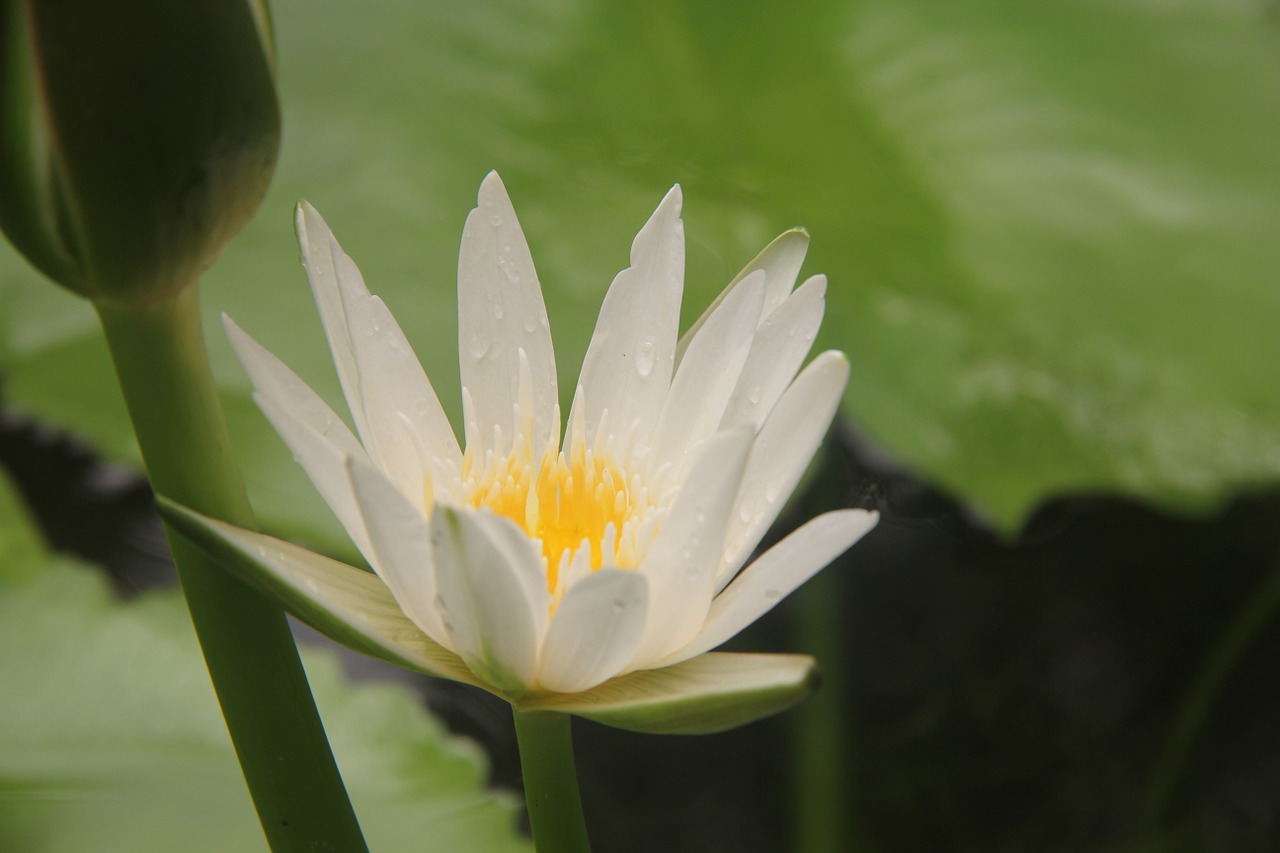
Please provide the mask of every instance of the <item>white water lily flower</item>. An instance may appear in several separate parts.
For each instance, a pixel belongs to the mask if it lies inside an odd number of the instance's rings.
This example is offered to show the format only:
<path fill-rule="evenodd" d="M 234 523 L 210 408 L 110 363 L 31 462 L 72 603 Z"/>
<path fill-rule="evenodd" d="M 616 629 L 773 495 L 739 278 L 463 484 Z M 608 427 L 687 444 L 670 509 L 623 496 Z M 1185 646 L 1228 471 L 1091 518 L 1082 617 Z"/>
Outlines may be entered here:
<path fill-rule="evenodd" d="M 555 360 L 544 301 L 526 242 L 502 182 L 493 172 L 484 181 L 463 233 L 458 275 L 459 333 L 465 448 L 460 446 L 429 381 L 389 310 L 364 282 L 317 212 L 303 203 L 296 216 L 303 258 L 356 429 L 355 433 L 284 365 L 228 320 L 230 338 L 255 387 L 255 397 L 372 567 L 376 577 L 281 542 L 168 507 L 171 519 L 207 548 L 238 561 L 243 571 L 314 623 L 352 645 L 415 668 L 485 687 L 523 708 L 554 708 L 637 729 L 691 731 L 728 727 L 792 703 L 810 687 L 813 662 L 804 656 L 706 654 L 750 624 L 874 526 L 876 514 L 848 509 L 815 517 L 742 570 L 818 448 L 839 403 L 849 370 L 843 354 L 825 351 L 800 372 L 823 315 L 825 278 L 816 275 L 792 291 L 809 240 L 802 230 L 784 233 L 742 272 L 682 340 L 676 337 L 685 262 L 680 189 L 673 187 L 635 238 L 628 267 L 616 277 L 605 298 L 574 393 L 563 442 Z"/>

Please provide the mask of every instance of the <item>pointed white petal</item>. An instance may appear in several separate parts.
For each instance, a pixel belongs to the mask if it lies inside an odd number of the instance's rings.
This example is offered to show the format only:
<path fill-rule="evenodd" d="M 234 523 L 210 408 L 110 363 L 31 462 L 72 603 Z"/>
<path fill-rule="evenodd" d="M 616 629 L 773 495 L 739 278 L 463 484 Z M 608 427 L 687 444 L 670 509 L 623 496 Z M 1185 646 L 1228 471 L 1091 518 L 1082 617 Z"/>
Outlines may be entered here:
<path fill-rule="evenodd" d="M 272 398 L 255 393 L 254 398 L 261 410 L 291 450 L 295 459 L 299 463 L 360 552 L 369 560 L 371 552 L 367 532 L 345 473 L 346 460 L 352 458 L 325 437 L 295 418 Z M 359 451 L 366 464 L 371 464 L 361 450 Z"/>
<path fill-rule="evenodd" d="M 254 393 L 255 401 L 289 448 L 362 554 L 369 556 L 368 536 L 344 470 L 345 459 L 354 458 L 370 464 L 364 450 L 337 416 L 286 367 L 250 339 L 231 324 L 228 330 L 246 368 L 261 388 Z"/>
<path fill-rule="evenodd" d="M 646 448 L 663 407 L 672 376 L 684 271 L 684 233 L 680 217 L 681 195 L 678 185 L 668 193 L 633 242 L 630 257 L 631 266 L 619 273 L 606 294 L 580 375 L 587 447 L 594 446 L 602 412 L 607 410 L 612 428 L 621 442 L 633 431 L 639 445 Z"/>
<path fill-rule="evenodd" d="M 546 630 L 548 600 L 540 555 L 512 522 L 486 511 L 474 512 L 439 505 L 431 520 L 431 546 L 436 575 L 439 612 L 451 646 L 478 677 L 515 696 L 534 685 L 539 647 Z M 540 580 L 542 595 L 537 597 L 535 582 Z"/>
<path fill-rule="evenodd" d="M 642 668 L 688 642 L 702 625 L 711 602 L 732 501 L 739 488 L 752 436 L 748 429 L 740 429 L 716 435 L 694 464 L 657 537 L 639 568 L 649 581 L 650 609 L 645 634 L 633 660 L 634 668 Z"/>
<path fill-rule="evenodd" d="M 573 693 L 589 689 L 618 674 L 630 661 L 640 640 L 645 623 L 648 600 L 646 578 L 634 570 L 601 569 L 572 586 L 561 601 L 552 619 L 542 651 L 538 678 L 542 688 L 559 693 Z"/>
<path fill-rule="evenodd" d="M 824 313 L 825 276 L 814 276 L 809 279 L 769 315 L 759 327 L 735 389 L 725 411 L 720 427 L 725 428 L 741 423 L 752 423 L 757 430 L 795 376 L 812 346 Z"/>
<path fill-rule="evenodd" d="M 447 644 L 448 640 L 436 604 L 436 583 L 431 551 L 429 523 L 420 510 L 407 500 L 385 475 L 370 466 L 347 459 L 347 471 L 356 502 L 367 529 L 371 547 L 370 564 L 391 590 L 403 611 L 436 643 Z"/>
<path fill-rule="evenodd" d="M 363 409 L 365 443 L 380 469 L 387 473 L 402 491 L 419 509 L 423 508 L 424 486 L 430 475 L 432 458 L 460 463 L 461 455 L 456 438 L 436 394 L 399 326 L 380 298 L 366 295 L 353 295 L 348 302 L 348 318 L 356 334 L 352 340 L 359 380 L 360 405 Z"/>
<path fill-rule="evenodd" d="M 720 571 L 720 582 L 725 583 L 749 555 L 782 509 L 820 444 L 835 414 L 848 378 L 849 366 L 843 354 L 837 351 L 828 351 L 819 355 L 796 379 L 783 395 L 761 429 L 751 450 L 726 539 L 727 545 Z"/>
<path fill-rule="evenodd" d="M 703 734 L 729 730 L 784 710 L 808 696 L 817 685 L 816 662 L 809 656 L 709 653 L 688 661 L 661 669 L 633 672 L 578 694 L 549 694 L 516 701 L 519 710 L 545 710 L 578 715 L 606 725 L 638 732 L 669 734 Z"/>
<path fill-rule="evenodd" d="M 306 425 L 330 441 L 343 455 L 364 455 L 364 450 L 346 425 L 319 396 L 289 368 L 247 334 L 230 318 L 224 315 L 223 324 L 231 344 L 258 394 L 271 398 L 294 419 Z"/>
<path fill-rule="evenodd" d="M 159 496 L 156 503 L 163 517 L 184 536 L 246 582 L 273 598 L 316 630 L 353 649 L 410 669 L 487 688 L 470 672 L 459 657 L 430 639 L 402 612 L 387 586 L 374 575 L 283 541 L 206 517 Z"/>
<path fill-rule="evenodd" d="M 677 364 L 682 360 L 693 338 L 712 313 L 735 288 L 755 271 L 762 270 L 766 273 L 766 288 L 761 317 L 761 321 L 788 297 L 792 289 L 808 248 L 809 236 L 805 230 L 797 228 L 785 232 L 773 241 L 742 269 L 680 339 L 677 350 Z"/>
<path fill-rule="evenodd" d="M 688 645 L 670 656 L 667 661 L 674 664 L 702 654 L 724 643 L 756 620 L 842 553 L 876 525 L 877 513 L 860 510 L 844 510 L 827 513 L 809 521 L 759 557 L 714 600 L 701 633 Z"/>
<path fill-rule="evenodd" d="M 506 191 L 496 172 L 490 172 L 479 189 L 478 204 L 466 220 L 458 266 L 459 354 L 462 384 L 472 394 L 483 441 L 489 441 L 492 425 L 498 425 L 510 440 L 518 431 L 512 417 L 514 403 L 518 402 L 519 350 L 525 351 L 531 368 L 533 411 L 521 413 L 532 418 L 535 432 L 530 438 L 539 451 L 555 439 L 560 428 L 553 410 L 558 400 L 556 369 L 546 309 L 528 246 Z M 487 448 L 505 454 L 510 448 Z"/>
<path fill-rule="evenodd" d="M 298 204 L 295 213 L 295 226 L 301 250 L 303 266 L 308 276 L 314 300 L 318 308 L 344 394 L 360 435 L 366 435 L 364 408 L 360 404 L 359 376 L 354 353 L 343 291 L 368 296 L 368 291 L 357 271 L 353 277 L 354 263 L 339 265 L 341 259 L 349 261 L 321 216 L 311 205 L 304 201 Z"/>
<path fill-rule="evenodd" d="M 740 284 L 710 317 L 691 344 L 676 373 L 653 440 L 653 451 L 648 463 L 651 472 L 668 463 L 672 474 L 678 481 L 684 472 L 686 452 L 716 432 L 752 346 L 764 293 L 765 275 L 759 270 Z"/>

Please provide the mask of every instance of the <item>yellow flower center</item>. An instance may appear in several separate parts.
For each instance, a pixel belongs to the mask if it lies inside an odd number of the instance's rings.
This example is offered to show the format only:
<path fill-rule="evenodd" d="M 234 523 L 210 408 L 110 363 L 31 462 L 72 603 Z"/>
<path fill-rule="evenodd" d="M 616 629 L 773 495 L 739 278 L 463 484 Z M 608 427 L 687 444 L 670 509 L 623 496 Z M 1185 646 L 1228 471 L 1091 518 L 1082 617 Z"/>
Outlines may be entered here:
<path fill-rule="evenodd" d="M 562 575 L 575 561 L 586 560 L 592 572 L 604 566 L 633 569 L 641 561 L 638 544 L 649 505 L 649 493 L 637 476 L 629 478 L 622 468 L 580 447 L 570 454 L 547 452 L 536 466 L 529 461 L 527 452 L 516 452 L 506 458 L 489 456 L 482 470 L 464 478 L 468 503 L 475 508 L 486 508 L 519 524 L 530 537 L 541 543 L 549 590 L 556 598 Z"/>

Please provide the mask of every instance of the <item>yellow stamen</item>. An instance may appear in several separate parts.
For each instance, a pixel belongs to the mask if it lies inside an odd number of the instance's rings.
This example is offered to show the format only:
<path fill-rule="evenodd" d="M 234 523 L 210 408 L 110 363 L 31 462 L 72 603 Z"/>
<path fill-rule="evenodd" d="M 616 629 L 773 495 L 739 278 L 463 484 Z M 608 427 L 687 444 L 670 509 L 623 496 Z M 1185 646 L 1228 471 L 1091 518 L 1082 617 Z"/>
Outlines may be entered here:
<path fill-rule="evenodd" d="M 630 569 L 639 563 L 629 528 L 647 508 L 648 496 L 635 479 L 629 480 L 625 471 L 579 446 L 571 454 L 547 452 L 536 467 L 529 462 L 526 453 L 518 451 L 506 458 L 489 456 L 480 472 L 466 483 L 468 502 L 476 508 L 486 508 L 516 522 L 532 538 L 540 541 L 546 566 L 548 590 L 555 596 L 562 563 L 567 566 L 584 544 L 588 545 L 592 572 L 606 565 Z"/>

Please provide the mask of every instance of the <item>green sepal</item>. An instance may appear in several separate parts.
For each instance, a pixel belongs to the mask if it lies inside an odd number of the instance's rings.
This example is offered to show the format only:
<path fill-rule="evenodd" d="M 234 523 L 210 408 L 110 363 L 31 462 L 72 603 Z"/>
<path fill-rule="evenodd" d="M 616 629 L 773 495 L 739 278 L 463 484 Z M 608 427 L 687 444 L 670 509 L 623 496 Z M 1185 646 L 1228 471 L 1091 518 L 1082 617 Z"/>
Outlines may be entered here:
<path fill-rule="evenodd" d="M 792 286 L 807 252 L 810 237 L 805 228 L 793 228 L 778 236 L 756 255 L 724 288 L 680 338 L 677 344 L 676 359 L 677 365 L 696 333 L 735 287 L 749 275 L 763 269 L 766 275 L 765 313 L 789 293 L 780 293 L 782 286 L 779 282 L 786 281 Z"/>
<path fill-rule="evenodd" d="M 287 542 L 213 519 L 161 496 L 156 499 L 161 516 L 181 534 L 244 581 L 265 593 L 311 627 L 340 643 L 362 653 L 419 672 L 491 689 L 475 677 L 459 657 L 431 640 L 402 612 L 387 586 L 376 575 Z"/>
<path fill-rule="evenodd" d="M 795 705 L 816 690 L 819 678 L 815 659 L 802 655 L 752 654 L 711 652 L 664 669 L 637 671 L 577 694 L 553 694 L 522 700 L 515 705 L 522 711 L 544 710 L 576 715 L 610 726 L 643 733 L 666 734 L 706 734 L 728 730 L 769 716 Z"/>

